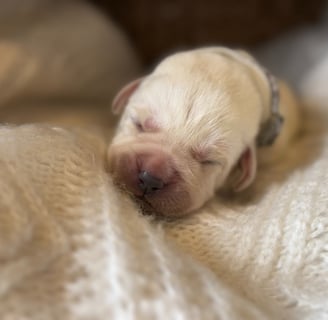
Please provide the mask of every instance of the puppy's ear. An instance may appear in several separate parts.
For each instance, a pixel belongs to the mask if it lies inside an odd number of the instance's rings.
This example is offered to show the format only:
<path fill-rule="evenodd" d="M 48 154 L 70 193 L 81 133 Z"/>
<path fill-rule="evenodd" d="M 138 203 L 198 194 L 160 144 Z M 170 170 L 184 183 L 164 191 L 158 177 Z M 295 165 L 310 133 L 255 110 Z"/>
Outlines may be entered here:
<path fill-rule="evenodd" d="M 112 110 L 114 114 L 120 114 L 127 104 L 131 96 L 139 86 L 143 78 L 139 78 L 131 82 L 122 88 L 115 97 L 112 104 Z"/>
<path fill-rule="evenodd" d="M 257 170 L 257 164 L 256 151 L 255 144 L 253 144 L 247 148 L 242 154 L 238 161 L 237 168 L 236 168 L 238 171 L 238 175 L 233 185 L 233 189 L 236 193 L 237 192 L 241 191 L 248 187 L 253 181 L 255 178 Z"/>

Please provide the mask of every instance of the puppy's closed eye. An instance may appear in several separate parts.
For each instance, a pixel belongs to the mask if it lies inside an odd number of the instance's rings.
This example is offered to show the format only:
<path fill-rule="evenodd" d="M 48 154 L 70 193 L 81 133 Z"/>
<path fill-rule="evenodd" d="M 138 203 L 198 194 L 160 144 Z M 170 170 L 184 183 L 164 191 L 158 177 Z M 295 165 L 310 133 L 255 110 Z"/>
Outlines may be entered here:
<path fill-rule="evenodd" d="M 193 158 L 202 165 L 205 166 L 217 166 L 222 165 L 221 161 L 217 159 L 211 157 L 208 150 L 198 149 L 192 149 L 191 152 Z"/>
<path fill-rule="evenodd" d="M 132 117 L 131 119 L 135 127 L 139 132 L 143 132 L 145 131 L 143 125 L 139 119 Z"/>
<path fill-rule="evenodd" d="M 206 159 L 204 160 L 198 161 L 203 165 L 208 166 L 221 165 L 221 162 L 217 160 Z"/>
<path fill-rule="evenodd" d="M 131 117 L 133 123 L 136 128 L 139 132 L 157 132 L 159 129 L 159 127 L 155 120 L 151 117 L 146 118 L 144 121 L 142 121 L 138 118 L 134 117 Z"/>

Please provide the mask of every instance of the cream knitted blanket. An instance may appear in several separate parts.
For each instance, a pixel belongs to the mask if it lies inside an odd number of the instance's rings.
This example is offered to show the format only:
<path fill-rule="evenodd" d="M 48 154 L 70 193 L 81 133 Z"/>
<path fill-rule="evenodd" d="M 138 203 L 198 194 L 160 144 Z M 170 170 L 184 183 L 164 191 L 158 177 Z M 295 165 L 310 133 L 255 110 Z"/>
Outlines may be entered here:
<path fill-rule="evenodd" d="M 227 199 L 219 195 L 193 216 L 176 221 L 159 221 L 141 215 L 133 203 L 113 186 L 105 169 L 104 154 L 107 142 L 103 134 L 109 135 L 103 124 L 105 103 L 120 84 L 136 71 L 134 57 L 120 33 L 92 8 L 82 2 L 64 1 L 28 1 L 17 7 L 18 1 L 1 2 L 6 23 L 0 19 L 1 40 L 0 85 L 3 89 L 0 101 L 2 121 L 26 122 L 46 119 L 58 124 L 2 125 L 0 132 L 0 320 L 100 319 L 205 319 L 328 319 L 328 139 L 325 131 L 328 100 L 326 93 L 328 47 L 324 52 L 296 83 L 311 106 L 307 108 L 303 133 L 283 161 L 262 167 L 256 185 L 240 198 Z M 276 49 L 277 60 L 290 64 L 284 50 Z M 295 43 L 294 61 L 301 50 L 297 45 L 308 46 L 305 33 L 302 43 Z M 86 122 L 95 124 L 96 130 L 86 129 Z M 259 55 L 265 61 L 269 60 L 264 49 Z M 57 114 L 65 114 L 65 127 L 62 117 Z"/>

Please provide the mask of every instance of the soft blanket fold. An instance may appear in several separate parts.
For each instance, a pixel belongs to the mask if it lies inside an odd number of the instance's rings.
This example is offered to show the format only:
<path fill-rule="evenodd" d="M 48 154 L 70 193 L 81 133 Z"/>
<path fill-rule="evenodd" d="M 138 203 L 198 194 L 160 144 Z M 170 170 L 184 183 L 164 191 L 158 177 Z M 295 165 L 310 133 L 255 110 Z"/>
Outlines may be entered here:
<path fill-rule="evenodd" d="M 0 147 L 1 170 L 0 195 L 1 210 L 0 221 L 1 244 L 0 249 L 0 295 L 1 299 L 0 314 L 2 319 L 173 319 L 181 317 L 185 319 L 212 319 L 229 316 L 229 319 L 265 319 L 258 308 L 235 293 L 208 271 L 164 242 L 162 231 L 154 227 L 142 217 L 133 203 L 114 188 L 103 166 L 103 149 L 86 136 L 55 127 L 28 125 L 17 127 L 4 127 L 0 129 L 1 142 Z"/>

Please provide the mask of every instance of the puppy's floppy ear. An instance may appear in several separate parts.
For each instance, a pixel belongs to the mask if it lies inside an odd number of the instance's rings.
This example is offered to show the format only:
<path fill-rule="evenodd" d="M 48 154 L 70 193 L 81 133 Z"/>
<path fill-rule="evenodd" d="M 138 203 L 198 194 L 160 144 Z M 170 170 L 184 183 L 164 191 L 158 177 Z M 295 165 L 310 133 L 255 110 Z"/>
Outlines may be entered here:
<path fill-rule="evenodd" d="M 256 151 L 255 144 L 253 144 L 247 148 L 242 154 L 239 159 L 238 162 L 236 170 L 238 170 L 238 175 L 235 180 L 233 184 L 233 189 L 236 193 L 237 192 L 241 191 L 248 187 L 253 181 L 255 178 L 257 170 L 257 164 Z"/>
<path fill-rule="evenodd" d="M 112 106 L 112 110 L 114 114 L 119 114 L 124 108 L 127 104 L 131 96 L 139 86 L 143 78 L 138 78 L 125 86 L 118 92 L 113 101 Z"/>

